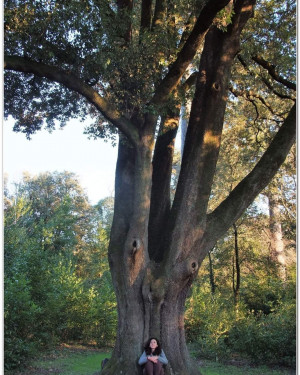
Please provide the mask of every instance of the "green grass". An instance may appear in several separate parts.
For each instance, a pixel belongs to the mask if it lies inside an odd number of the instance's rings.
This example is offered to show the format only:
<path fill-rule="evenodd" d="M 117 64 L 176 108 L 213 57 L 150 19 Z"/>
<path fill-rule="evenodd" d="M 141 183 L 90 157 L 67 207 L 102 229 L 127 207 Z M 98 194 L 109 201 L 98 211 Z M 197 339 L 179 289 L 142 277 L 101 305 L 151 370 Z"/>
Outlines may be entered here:
<path fill-rule="evenodd" d="M 55 373 L 56 371 L 61 375 L 91 375 L 95 373 L 100 371 L 101 367 L 101 363 L 104 358 L 110 357 L 110 353 L 89 352 L 91 351 L 86 352 L 80 351 L 81 352 L 66 354 L 61 357 L 38 360 L 33 363 L 33 367 L 36 368 L 43 369 L 45 373 L 49 372 Z"/>
<path fill-rule="evenodd" d="M 101 369 L 101 361 L 108 355 L 101 353 L 99 354 L 95 354 L 87 356 L 84 358 L 80 357 L 75 360 L 68 368 L 64 374 L 67 375 L 75 374 L 82 375 L 92 373 Z"/>
<path fill-rule="evenodd" d="M 203 361 L 203 366 L 200 368 L 202 375 L 289 375 L 296 374 L 296 370 L 284 369 L 271 369 L 265 366 L 252 367 L 248 366 L 236 367 L 238 366 L 229 365 L 208 361 Z"/>
<path fill-rule="evenodd" d="M 23 371 L 13 372 L 7 372 L 7 375 L 94 375 L 99 373 L 101 368 L 101 363 L 103 359 L 111 356 L 109 351 L 93 349 L 88 349 L 84 347 L 73 346 L 60 348 L 39 358 L 32 363 L 30 367 Z M 296 374 L 296 371 L 291 369 L 271 369 L 265 366 L 255 367 L 246 366 L 248 365 L 238 366 L 228 365 L 206 360 L 201 360 L 201 366 L 200 368 L 202 375 L 292 375 Z"/>

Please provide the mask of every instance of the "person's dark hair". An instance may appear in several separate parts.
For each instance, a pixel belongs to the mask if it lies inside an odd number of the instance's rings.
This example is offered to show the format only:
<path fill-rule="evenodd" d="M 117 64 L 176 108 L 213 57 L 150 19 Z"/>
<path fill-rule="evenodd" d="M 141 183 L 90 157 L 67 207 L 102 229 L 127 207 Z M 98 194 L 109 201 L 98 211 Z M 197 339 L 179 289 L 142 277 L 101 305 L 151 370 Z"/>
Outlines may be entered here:
<path fill-rule="evenodd" d="M 151 353 L 154 355 L 159 356 L 161 353 L 161 345 L 159 341 L 156 337 L 152 337 L 150 338 L 149 338 L 144 347 L 146 354 L 146 355 L 150 355 Z M 152 339 L 155 339 L 157 343 L 158 346 L 157 347 L 154 351 L 153 353 L 151 352 L 150 343 Z"/>

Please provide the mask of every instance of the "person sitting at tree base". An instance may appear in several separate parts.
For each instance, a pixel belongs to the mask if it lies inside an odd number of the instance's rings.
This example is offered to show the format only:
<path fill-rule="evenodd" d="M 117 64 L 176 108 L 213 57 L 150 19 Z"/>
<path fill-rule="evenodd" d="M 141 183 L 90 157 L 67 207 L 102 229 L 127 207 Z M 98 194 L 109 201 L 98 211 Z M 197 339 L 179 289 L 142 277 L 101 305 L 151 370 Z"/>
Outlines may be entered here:
<path fill-rule="evenodd" d="M 163 375 L 164 373 L 163 365 L 167 365 L 168 361 L 161 347 L 159 340 L 156 338 L 150 338 L 145 345 L 144 350 L 138 362 L 143 368 L 143 374 L 148 375 Z"/>

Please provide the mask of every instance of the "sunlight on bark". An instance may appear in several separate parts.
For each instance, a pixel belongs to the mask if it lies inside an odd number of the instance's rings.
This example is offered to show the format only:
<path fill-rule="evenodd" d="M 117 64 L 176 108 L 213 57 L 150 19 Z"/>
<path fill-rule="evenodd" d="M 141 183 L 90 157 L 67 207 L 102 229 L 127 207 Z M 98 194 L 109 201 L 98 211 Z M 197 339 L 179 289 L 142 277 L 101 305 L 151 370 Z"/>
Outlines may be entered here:
<path fill-rule="evenodd" d="M 220 139 L 219 135 L 214 135 L 212 131 L 207 131 L 204 136 L 204 145 L 205 145 L 210 148 L 218 148 L 220 145 Z"/>

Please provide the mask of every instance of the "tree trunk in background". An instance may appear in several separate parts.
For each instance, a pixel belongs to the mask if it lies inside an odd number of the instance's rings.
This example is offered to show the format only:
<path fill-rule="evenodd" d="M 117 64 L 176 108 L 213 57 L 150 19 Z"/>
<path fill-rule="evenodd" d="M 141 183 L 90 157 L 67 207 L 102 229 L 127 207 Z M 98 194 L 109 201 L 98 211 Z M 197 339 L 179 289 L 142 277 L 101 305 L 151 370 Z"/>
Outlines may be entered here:
<path fill-rule="evenodd" d="M 215 284 L 214 273 L 212 259 L 211 255 L 211 251 L 208 252 L 209 262 L 209 271 L 210 277 L 211 293 L 214 294 L 215 292 L 216 286 Z"/>
<path fill-rule="evenodd" d="M 282 229 L 280 217 L 280 212 L 279 195 L 269 192 L 267 196 L 268 197 L 269 213 L 269 223 L 271 242 L 270 241 L 271 249 L 271 258 L 278 264 L 279 268 L 279 274 L 280 278 L 284 281 L 286 280 L 286 263 L 285 248 L 283 239 L 282 234 Z"/>
<path fill-rule="evenodd" d="M 233 283 L 234 301 L 235 305 L 237 305 L 239 296 L 240 284 L 240 265 L 239 256 L 238 237 L 238 233 L 236 224 L 234 222 L 233 226 L 234 230 L 234 242 L 235 246 L 234 247 L 233 266 Z"/>

